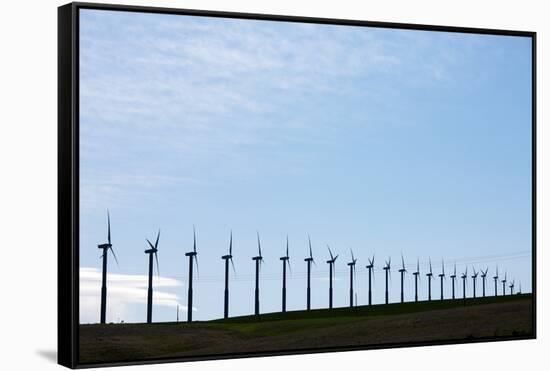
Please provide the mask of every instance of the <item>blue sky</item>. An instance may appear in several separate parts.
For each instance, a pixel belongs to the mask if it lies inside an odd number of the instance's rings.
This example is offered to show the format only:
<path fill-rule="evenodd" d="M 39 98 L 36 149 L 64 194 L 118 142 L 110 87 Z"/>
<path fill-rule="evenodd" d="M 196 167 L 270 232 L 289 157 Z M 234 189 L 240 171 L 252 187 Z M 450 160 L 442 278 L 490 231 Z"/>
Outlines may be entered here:
<path fill-rule="evenodd" d="M 200 273 L 195 283 L 195 319 L 219 318 L 223 315 L 223 255 L 227 251 L 229 232 L 233 229 L 236 276 L 231 276 L 231 315 L 253 313 L 253 256 L 256 252 L 256 229 L 260 232 L 265 260 L 261 284 L 261 310 L 267 312 L 280 310 L 281 261 L 288 233 L 293 274 L 288 283 L 288 309 L 305 308 L 305 262 L 308 232 L 311 236 L 317 265 L 313 271 L 313 307 L 326 307 L 328 299 L 327 243 L 340 255 L 336 265 L 335 306 L 347 306 L 349 250 L 357 255 L 358 304 L 366 303 L 366 258 L 376 253 L 375 303 L 383 301 L 382 261 L 390 256 L 396 269 L 402 252 L 411 273 L 419 257 L 423 273 L 431 256 L 437 274 L 444 257 L 448 273 L 456 260 L 458 270 L 489 267 L 491 277 L 496 264 L 527 291 L 531 290 L 531 39 L 519 37 L 466 34 L 87 10 L 81 10 L 80 29 L 81 322 L 99 321 L 99 252 L 96 246 L 106 239 L 106 208 L 111 212 L 113 243 L 121 266 L 109 262 L 108 321 L 145 322 L 146 238 L 152 239 L 162 229 L 159 246 L 160 278 L 156 277 L 154 321 L 174 321 L 177 305 L 186 306 L 188 264 L 184 254 L 192 248 L 192 224 L 197 228 Z M 390 300 L 399 300 L 399 282 L 396 270 L 392 277 Z M 413 299 L 413 275 L 406 276 L 406 299 Z M 421 297 L 426 297 L 426 278 L 422 279 Z M 450 296 L 450 280 L 445 281 L 445 293 Z M 437 280 L 432 293 L 440 292 Z"/>

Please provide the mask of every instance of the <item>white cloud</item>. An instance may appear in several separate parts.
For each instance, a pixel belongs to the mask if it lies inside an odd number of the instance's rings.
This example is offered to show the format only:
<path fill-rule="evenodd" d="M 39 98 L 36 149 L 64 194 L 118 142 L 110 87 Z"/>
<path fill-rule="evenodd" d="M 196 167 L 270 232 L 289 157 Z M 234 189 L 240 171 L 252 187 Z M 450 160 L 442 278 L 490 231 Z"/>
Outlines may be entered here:
<path fill-rule="evenodd" d="M 144 275 L 114 274 L 108 273 L 107 278 L 107 322 L 116 322 L 122 320 L 129 322 L 136 322 L 143 321 L 143 319 L 134 319 L 132 315 L 131 306 L 139 305 L 145 308 L 147 299 L 148 277 Z M 80 267 L 80 323 L 99 323 L 101 283 L 101 273 L 97 268 Z M 182 286 L 182 282 L 171 278 L 155 276 L 153 280 L 154 293 L 153 298 L 153 305 L 176 308 L 179 304 L 180 310 L 187 311 L 187 306 L 180 304 L 180 296 L 165 290 Z M 193 311 L 197 311 L 197 308 L 193 307 Z"/>

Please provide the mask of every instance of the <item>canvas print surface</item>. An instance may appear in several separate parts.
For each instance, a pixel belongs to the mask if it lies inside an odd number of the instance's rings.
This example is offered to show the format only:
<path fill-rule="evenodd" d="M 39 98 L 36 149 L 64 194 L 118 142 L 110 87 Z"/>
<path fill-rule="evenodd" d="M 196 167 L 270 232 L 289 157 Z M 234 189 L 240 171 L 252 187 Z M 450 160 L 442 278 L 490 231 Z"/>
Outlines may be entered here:
<path fill-rule="evenodd" d="M 400 344 L 523 337 L 533 333 L 532 266 L 532 40 L 528 37 L 118 11 L 81 9 L 79 15 L 80 202 L 79 355 L 81 364 L 271 352 L 390 346 Z"/>

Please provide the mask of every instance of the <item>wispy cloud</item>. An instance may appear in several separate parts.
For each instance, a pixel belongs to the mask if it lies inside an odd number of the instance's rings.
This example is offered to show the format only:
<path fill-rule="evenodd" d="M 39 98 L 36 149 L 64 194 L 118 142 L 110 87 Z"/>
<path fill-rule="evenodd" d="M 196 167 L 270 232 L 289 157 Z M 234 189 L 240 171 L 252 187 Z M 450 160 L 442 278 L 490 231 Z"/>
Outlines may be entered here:
<path fill-rule="evenodd" d="M 131 313 L 131 307 L 135 305 L 141 305 L 145 308 L 147 297 L 148 277 L 144 275 L 114 274 L 107 274 L 108 293 L 107 320 L 112 323 L 121 320 L 128 322 L 143 321 L 138 319 L 133 319 Z M 95 323 L 99 321 L 101 286 L 101 273 L 97 268 L 80 267 L 80 323 Z M 187 311 L 187 306 L 180 304 L 180 296 L 165 290 L 182 286 L 182 282 L 174 279 L 155 276 L 153 281 L 154 293 L 154 306 L 160 306 L 176 308 L 178 305 L 182 311 Z M 196 311 L 195 306 L 192 310 Z"/>

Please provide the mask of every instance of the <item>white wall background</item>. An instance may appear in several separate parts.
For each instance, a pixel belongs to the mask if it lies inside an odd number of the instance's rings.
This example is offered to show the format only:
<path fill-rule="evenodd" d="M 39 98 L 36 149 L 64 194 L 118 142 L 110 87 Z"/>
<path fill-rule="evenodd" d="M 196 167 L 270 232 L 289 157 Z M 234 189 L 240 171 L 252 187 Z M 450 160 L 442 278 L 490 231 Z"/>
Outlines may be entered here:
<path fill-rule="evenodd" d="M 4 1 L 0 13 L 0 90 L 1 94 L 0 117 L 0 225 L 2 257 L 0 314 L 1 368 L 5 370 L 40 370 L 59 369 L 55 362 L 56 336 L 56 228 L 57 146 L 56 140 L 57 8 L 62 0 Z M 549 236 L 544 227 L 549 224 L 550 201 L 545 192 L 550 186 L 550 134 L 546 125 L 549 79 L 545 67 L 550 65 L 550 29 L 543 1 L 525 1 L 487 0 L 483 1 L 391 0 L 374 2 L 342 0 L 323 3 L 319 1 L 276 0 L 128 1 L 120 1 L 129 4 L 338 18 L 460 26 L 527 30 L 538 31 L 538 230 L 538 340 L 465 345 L 382 350 L 192 363 L 184 364 L 186 370 L 208 370 L 214 367 L 244 370 L 276 370 L 299 367 L 322 370 L 332 370 L 342 366 L 372 369 L 386 367 L 393 369 L 422 370 L 443 368 L 447 371 L 469 368 L 512 370 L 536 366 L 546 358 L 544 352 L 549 348 L 548 291 L 549 274 L 539 269 L 549 260 L 544 248 L 549 242 Z M 182 368 L 181 364 L 147 366 L 157 370 L 174 370 Z M 128 366 L 127 370 L 142 369 Z"/>

